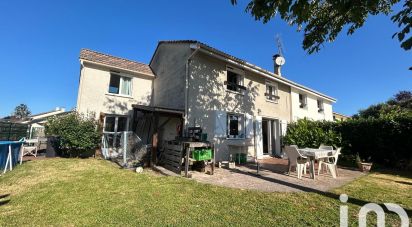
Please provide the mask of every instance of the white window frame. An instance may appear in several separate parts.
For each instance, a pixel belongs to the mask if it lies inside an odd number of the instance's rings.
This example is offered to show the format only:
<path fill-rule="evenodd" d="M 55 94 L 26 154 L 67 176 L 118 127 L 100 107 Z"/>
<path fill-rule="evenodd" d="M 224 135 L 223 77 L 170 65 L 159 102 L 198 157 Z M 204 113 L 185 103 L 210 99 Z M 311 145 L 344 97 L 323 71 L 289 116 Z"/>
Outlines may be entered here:
<path fill-rule="evenodd" d="M 118 121 L 119 117 L 125 117 L 126 119 L 126 131 L 130 130 L 129 129 L 129 120 L 130 120 L 128 115 L 118 115 L 110 114 L 106 114 L 104 117 L 103 128 L 103 132 L 106 133 L 119 133 L 118 130 Z M 114 131 L 112 132 L 104 130 L 106 129 L 106 118 L 109 117 L 114 117 L 115 119 Z"/>
<path fill-rule="evenodd" d="M 318 113 L 324 113 L 324 101 L 321 99 L 317 99 L 317 103 Z M 320 106 L 319 108 L 319 104 L 320 102 Z"/>
<path fill-rule="evenodd" d="M 305 94 L 299 93 L 298 95 L 299 103 L 299 107 L 302 108 L 302 109 L 307 107 L 307 94 Z M 302 101 L 301 103 L 300 96 L 301 94 L 303 98 Z"/>
<path fill-rule="evenodd" d="M 277 104 L 279 99 L 278 91 L 279 91 L 278 87 L 278 83 L 277 83 L 270 81 L 266 81 L 265 86 L 266 92 L 265 90 L 265 95 L 266 101 L 275 103 Z M 274 91 L 274 96 L 278 96 L 277 98 L 275 97 L 275 99 L 269 99 L 270 95 L 269 97 L 268 90 L 268 86 L 272 87 L 272 91 Z"/>
<path fill-rule="evenodd" d="M 238 85 L 244 86 L 245 71 L 231 66 L 226 65 L 226 83 L 228 80 L 228 71 L 229 71 L 236 74 L 238 77 Z M 225 85 L 225 88 L 227 92 L 235 93 L 238 94 L 242 94 L 243 96 L 243 90 L 237 91 L 231 90 L 227 88 L 227 85 Z"/>
<path fill-rule="evenodd" d="M 245 114 L 236 113 L 230 112 L 229 111 L 226 115 L 227 121 L 226 135 L 227 139 L 232 140 L 240 140 L 245 139 L 246 129 L 245 120 Z M 230 115 L 235 116 L 237 116 L 241 118 L 241 122 L 238 122 L 238 137 L 230 137 L 230 122 L 229 117 Z M 241 130 L 239 130 L 239 126 L 241 126 Z"/>
<path fill-rule="evenodd" d="M 116 96 L 127 97 L 132 97 L 133 93 L 133 77 L 129 75 L 123 73 L 117 72 L 112 72 L 111 70 L 110 75 L 109 82 L 107 92 L 107 94 Z M 120 77 L 119 85 L 119 89 L 118 91 L 119 93 L 110 93 L 110 82 L 112 75 L 116 75 Z M 120 93 L 121 89 L 124 82 L 124 78 L 126 78 L 130 79 L 130 95 L 122 94 Z"/>

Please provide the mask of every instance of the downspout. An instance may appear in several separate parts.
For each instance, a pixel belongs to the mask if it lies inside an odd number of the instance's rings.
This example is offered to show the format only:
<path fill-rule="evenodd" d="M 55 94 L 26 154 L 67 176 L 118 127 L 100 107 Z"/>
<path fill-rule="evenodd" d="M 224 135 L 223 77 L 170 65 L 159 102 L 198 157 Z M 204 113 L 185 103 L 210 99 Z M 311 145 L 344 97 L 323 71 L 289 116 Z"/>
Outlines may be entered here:
<path fill-rule="evenodd" d="M 194 50 L 190 56 L 188 58 L 186 62 L 186 66 L 185 85 L 185 103 L 184 120 L 184 130 L 182 131 L 186 131 L 189 123 L 188 120 L 188 107 L 189 87 L 189 71 L 190 63 L 193 57 L 198 51 L 200 48 L 200 47 L 197 43 L 193 45 L 191 43 L 190 47 L 191 49 L 195 49 Z"/>
<path fill-rule="evenodd" d="M 84 64 L 83 60 L 80 60 L 80 76 L 79 80 L 78 95 L 77 100 L 76 111 L 79 111 L 81 102 L 81 98 L 83 89 L 82 86 L 83 88 L 83 78 L 84 78 L 83 74 Z"/>

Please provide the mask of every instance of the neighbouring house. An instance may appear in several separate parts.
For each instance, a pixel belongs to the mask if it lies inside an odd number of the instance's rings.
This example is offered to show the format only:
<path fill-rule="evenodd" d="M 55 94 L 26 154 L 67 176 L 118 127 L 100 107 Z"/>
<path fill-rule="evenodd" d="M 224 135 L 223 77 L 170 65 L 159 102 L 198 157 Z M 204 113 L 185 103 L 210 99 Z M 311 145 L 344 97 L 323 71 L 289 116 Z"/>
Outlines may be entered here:
<path fill-rule="evenodd" d="M 29 125 L 28 138 L 38 138 L 36 137 L 44 138 L 45 136 L 45 125 L 47 122 L 48 118 L 63 115 L 68 113 L 71 111 L 66 111 L 65 108 L 57 107 L 54 110 L 36 114 L 32 115 L 29 116 L 20 122 L 20 123 L 27 124 Z"/>
<path fill-rule="evenodd" d="M 214 143 L 217 161 L 230 160 L 230 155 L 241 150 L 253 157 L 260 158 L 267 156 L 282 156 L 281 141 L 289 122 L 302 118 L 333 121 L 332 104 L 337 101 L 333 98 L 287 79 L 280 72 L 279 54 L 274 56 L 274 72 L 268 71 L 197 41 L 187 40 L 178 41 L 160 41 L 149 64 L 145 64 L 85 49 L 81 50 L 80 57 L 81 69 L 77 108 L 79 112 L 92 116 L 101 122 L 104 132 L 114 133 L 126 130 L 133 130 L 147 143 L 153 144 L 154 149 L 161 149 L 164 141 L 180 136 L 187 136 L 188 127 L 200 127 L 210 141 Z"/>
<path fill-rule="evenodd" d="M 57 107 L 53 110 L 36 114 L 28 116 L 24 118 L 17 118 L 14 116 L 10 116 L 0 119 L 0 122 L 12 124 L 17 124 L 26 125 L 27 127 L 27 134 L 25 137 L 29 138 L 44 137 L 45 137 L 45 125 L 47 122 L 48 118 L 55 116 L 57 116 L 69 113 L 71 111 L 66 111 L 65 108 Z"/>
<path fill-rule="evenodd" d="M 333 120 L 336 121 L 344 121 L 350 119 L 351 117 L 346 115 L 335 112 L 333 112 Z"/>

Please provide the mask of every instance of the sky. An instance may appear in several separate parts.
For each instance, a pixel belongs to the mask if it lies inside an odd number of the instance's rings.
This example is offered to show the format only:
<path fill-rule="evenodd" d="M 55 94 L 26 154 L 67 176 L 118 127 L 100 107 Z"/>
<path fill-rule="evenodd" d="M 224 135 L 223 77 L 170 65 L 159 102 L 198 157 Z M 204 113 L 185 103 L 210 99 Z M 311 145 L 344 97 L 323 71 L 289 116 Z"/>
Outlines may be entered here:
<path fill-rule="evenodd" d="M 282 40 L 286 62 L 282 69 L 282 76 L 338 99 L 333 107 L 334 111 L 349 115 L 378 102 L 384 102 L 399 91 L 412 89 L 412 71 L 407 69 L 412 65 L 411 53 L 401 49 L 397 40 L 391 37 L 398 29 L 388 16 L 369 17 L 365 25 L 351 36 L 342 33 L 335 42 L 325 44 L 320 52 L 309 55 L 302 48 L 303 33 L 298 32 L 280 19 L 275 19 L 266 24 L 257 21 L 244 10 L 247 1 L 238 0 L 239 5 L 231 6 L 230 0 L 186 1 L 170 1 L 166 0 L 150 1 L 101 0 L 91 1 L 70 0 L 64 1 L 5 0 L 0 2 L 0 117 L 10 115 L 16 106 L 22 103 L 27 104 L 33 114 L 48 111 L 58 107 L 72 108 L 76 106 L 79 78 L 79 53 L 81 48 L 87 48 L 145 63 L 149 62 L 159 40 L 191 39 L 198 40 L 218 49 L 266 69 L 273 71 L 272 55 L 277 53 L 275 38 L 278 34 Z"/>

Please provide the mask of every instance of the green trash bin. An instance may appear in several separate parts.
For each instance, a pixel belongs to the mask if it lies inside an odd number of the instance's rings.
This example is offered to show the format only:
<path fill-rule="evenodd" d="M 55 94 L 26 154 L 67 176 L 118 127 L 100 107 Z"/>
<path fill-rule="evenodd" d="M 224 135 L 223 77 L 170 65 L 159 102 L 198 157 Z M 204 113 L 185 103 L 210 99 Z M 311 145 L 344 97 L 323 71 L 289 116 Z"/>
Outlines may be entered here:
<path fill-rule="evenodd" d="M 239 164 L 245 164 L 247 161 L 247 155 L 244 153 L 237 153 L 235 157 L 235 162 Z"/>

